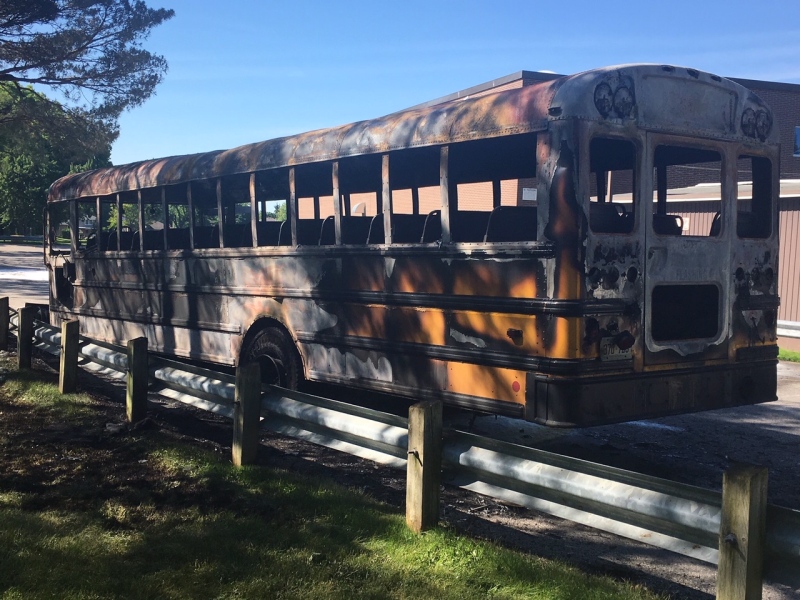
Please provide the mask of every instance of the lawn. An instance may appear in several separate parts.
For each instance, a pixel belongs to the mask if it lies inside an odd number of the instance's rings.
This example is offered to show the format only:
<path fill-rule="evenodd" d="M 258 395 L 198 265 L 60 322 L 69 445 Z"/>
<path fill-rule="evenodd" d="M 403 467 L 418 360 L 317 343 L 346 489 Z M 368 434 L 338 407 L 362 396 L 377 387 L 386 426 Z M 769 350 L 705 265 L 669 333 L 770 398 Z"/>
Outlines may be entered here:
<path fill-rule="evenodd" d="M 780 361 L 781 360 L 793 362 L 800 362 L 800 352 L 793 351 L 780 348 L 778 357 Z"/>
<path fill-rule="evenodd" d="M 140 429 L 117 431 L 123 406 L 100 395 L 59 395 L 51 373 L 16 371 L 7 357 L 0 359 L 0 498 L 0 599 L 77 598 L 424 598 L 649 599 L 657 597 L 640 587 L 584 574 L 574 568 L 465 537 L 445 526 L 417 537 L 406 529 L 402 513 L 365 495 L 322 479 L 309 480 L 295 474 L 264 466 L 234 469 L 228 456 L 205 443 L 154 422 Z"/>

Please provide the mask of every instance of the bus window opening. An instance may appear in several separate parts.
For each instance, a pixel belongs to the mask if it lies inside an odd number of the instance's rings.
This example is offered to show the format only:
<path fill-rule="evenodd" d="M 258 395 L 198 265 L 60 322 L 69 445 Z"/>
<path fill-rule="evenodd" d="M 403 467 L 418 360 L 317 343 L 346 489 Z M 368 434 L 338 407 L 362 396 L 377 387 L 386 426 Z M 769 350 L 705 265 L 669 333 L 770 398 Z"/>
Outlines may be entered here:
<path fill-rule="evenodd" d="M 750 156 L 739 156 L 738 182 L 737 235 L 742 238 L 767 238 L 771 235 L 772 205 L 772 166 L 769 158 Z"/>
<path fill-rule="evenodd" d="M 718 152 L 705 149 L 663 145 L 656 148 L 654 163 L 653 221 L 652 228 L 657 235 L 676 236 L 717 237 L 721 232 L 721 203 L 722 159 Z"/>
<path fill-rule="evenodd" d="M 591 230 L 596 233 L 627 234 L 633 232 L 635 220 L 635 182 L 636 148 L 632 142 L 618 139 L 594 138 L 590 145 L 590 170 L 593 176 L 590 182 L 590 207 L 589 218 Z"/>

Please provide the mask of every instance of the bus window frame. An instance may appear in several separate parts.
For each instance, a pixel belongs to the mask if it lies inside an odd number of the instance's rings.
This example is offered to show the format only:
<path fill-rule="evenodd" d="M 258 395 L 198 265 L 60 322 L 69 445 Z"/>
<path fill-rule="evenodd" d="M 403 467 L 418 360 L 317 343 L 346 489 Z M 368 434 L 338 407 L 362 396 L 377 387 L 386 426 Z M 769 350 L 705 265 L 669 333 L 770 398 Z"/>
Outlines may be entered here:
<path fill-rule="evenodd" d="M 334 201 L 335 245 L 319 247 L 328 250 L 335 247 L 388 249 L 394 247 L 439 248 L 452 246 L 479 247 L 537 246 L 543 243 L 539 238 L 533 240 L 454 242 L 449 227 L 453 213 L 459 212 L 453 204 L 457 182 L 450 182 L 450 145 L 435 146 L 439 176 L 439 202 L 438 209 L 442 233 L 440 240 L 425 242 L 396 243 L 384 236 L 381 243 L 342 243 L 341 232 L 341 220 L 349 212 L 343 204 L 351 194 L 360 191 L 342 187 L 340 180 L 340 161 L 326 161 L 321 163 L 331 168 L 330 187 Z M 279 176 L 283 171 L 287 176 L 287 219 L 292 226 L 292 246 L 258 246 L 257 235 L 253 235 L 253 246 L 232 246 L 224 242 L 224 233 L 220 234 L 219 246 L 197 248 L 196 239 L 195 188 L 203 187 L 206 192 L 206 204 L 214 207 L 218 223 L 226 224 L 224 211 L 227 206 L 224 189 L 226 175 L 173 185 L 185 187 L 186 204 L 189 221 L 189 252 L 203 256 L 229 250 L 241 251 L 255 248 L 274 249 L 281 248 L 282 255 L 289 247 L 295 252 L 298 248 L 311 249 L 313 244 L 301 245 L 297 243 L 296 224 L 300 213 L 295 207 L 303 191 L 298 192 L 298 179 L 303 176 L 303 167 L 297 173 L 296 167 L 276 169 Z M 375 177 L 376 189 L 367 191 L 375 194 L 378 212 L 374 217 L 383 217 L 384 227 L 394 219 L 391 179 L 392 151 L 378 154 L 380 160 L 376 161 L 379 169 Z M 173 249 L 168 247 L 167 238 L 170 229 L 167 216 L 170 203 L 166 197 L 168 186 L 155 186 L 146 190 L 152 197 L 150 204 L 160 204 L 165 217 L 164 234 L 164 247 L 158 248 L 136 248 L 106 248 L 102 254 L 125 255 L 149 255 L 167 253 L 185 253 L 187 249 Z M 266 173 L 270 170 L 235 175 L 248 180 L 251 228 L 255 230 L 259 203 L 265 199 L 260 196 L 256 183 L 260 173 Z M 118 215 L 118 230 L 122 216 L 121 206 L 136 199 L 138 217 L 142 219 L 144 189 L 112 194 Z M 530 224 L 538 234 L 542 213 L 538 210 L 536 222 Z M 315 213 L 319 211 L 320 195 L 313 194 Z M 65 202 L 71 203 L 86 202 L 88 198 L 75 198 Z M 412 196 L 419 193 L 419 185 L 412 188 Z M 497 188 L 495 179 L 485 181 Z M 488 219 L 493 211 L 485 211 Z M 525 178 L 523 173 L 517 179 Z M 144 226 L 140 221 L 139 230 Z M 416 206 L 418 215 L 422 215 Z"/>
<path fill-rule="evenodd" d="M 723 140 L 709 140 L 685 137 L 680 135 L 655 132 L 648 132 L 647 160 L 643 170 L 643 185 L 642 190 L 647 200 L 644 217 L 647 222 L 645 226 L 646 237 L 654 236 L 661 240 L 680 238 L 721 242 L 725 239 L 731 226 L 736 227 L 730 221 L 732 217 L 730 207 L 736 199 L 732 184 L 735 180 L 736 161 L 731 159 L 739 147 Z M 656 212 L 657 200 L 652 198 L 657 192 L 657 181 L 655 159 L 656 149 L 661 146 L 667 146 L 716 152 L 720 158 L 720 210 L 721 228 L 718 235 L 683 235 L 678 236 L 657 233 L 653 225 L 653 216 Z"/>
<path fill-rule="evenodd" d="M 780 159 L 778 153 L 770 148 L 761 148 L 757 150 L 746 145 L 740 145 L 735 151 L 733 163 L 733 188 L 735 192 L 735 220 L 733 228 L 735 239 L 741 242 L 755 242 L 772 240 L 778 234 L 779 226 L 780 196 Z M 770 232 L 768 236 L 742 236 L 738 234 L 739 204 L 739 175 L 738 162 L 740 158 L 750 159 L 761 158 L 769 161 L 770 165 Z M 751 187 L 751 202 L 754 189 Z"/>
<path fill-rule="evenodd" d="M 614 131 L 602 126 L 588 126 L 581 133 L 582 144 L 579 160 L 579 193 L 583 196 L 582 203 L 586 217 L 587 234 L 593 237 L 600 236 L 612 236 L 616 238 L 626 237 L 630 238 L 639 236 L 643 219 L 644 205 L 642 201 L 642 194 L 645 187 L 650 181 L 645 170 L 646 152 L 647 145 L 645 140 L 643 130 L 638 136 L 632 136 L 626 132 Z M 633 170 L 632 201 L 634 220 L 632 229 L 628 232 L 605 232 L 593 230 L 591 226 L 591 183 L 590 179 L 593 175 L 591 168 L 591 144 L 594 139 L 606 139 L 624 141 L 632 144 L 635 152 L 635 162 Z"/>
<path fill-rule="evenodd" d="M 467 183 L 487 183 L 493 186 L 493 210 L 498 207 L 500 181 L 511 178 L 504 173 L 490 179 L 454 180 L 451 176 L 453 147 L 463 144 L 470 144 L 472 139 L 442 145 L 403 149 L 401 153 L 421 151 L 423 160 L 427 158 L 432 161 L 422 170 L 428 175 L 428 171 L 438 170 L 439 205 L 431 212 L 420 212 L 419 190 L 433 187 L 427 178 L 411 177 L 404 171 L 399 183 L 393 176 L 395 160 L 401 160 L 401 169 L 407 169 L 406 157 L 396 151 L 382 152 L 381 175 L 382 185 L 378 200 L 383 207 L 384 242 L 365 244 L 369 247 L 391 248 L 398 247 L 407 248 L 480 247 L 498 248 L 541 245 L 544 241 L 540 234 L 543 212 L 537 208 L 536 220 L 531 224 L 535 239 L 512 241 L 488 241 L 483 240 L 466 242 L 453 240 L 451 228 L 454 213 L 476 211 L 458 211 L 457 185 Z M 441 228 L 441 236 L 439 240 L 399 243 L 392 239 L 391 225 L 395 216 L 410 214 L 429 217 L 438 210 Z M 395 200 L 393 191 L 411 190 L 412 213 L 395 213 Z M 541 133 L 533 133 L 534 138 L 531 147 L 530 159 L 535 165 L 538 161 L 538 147 Z M 539 176 L 535 166 L 531 175 L 521 174 L 515 179 L 521 180 Z M 487 226 L 492 210 L 485 211 L 487 218 Z M 512 206 L 525 206 L 517 204 Z"/>

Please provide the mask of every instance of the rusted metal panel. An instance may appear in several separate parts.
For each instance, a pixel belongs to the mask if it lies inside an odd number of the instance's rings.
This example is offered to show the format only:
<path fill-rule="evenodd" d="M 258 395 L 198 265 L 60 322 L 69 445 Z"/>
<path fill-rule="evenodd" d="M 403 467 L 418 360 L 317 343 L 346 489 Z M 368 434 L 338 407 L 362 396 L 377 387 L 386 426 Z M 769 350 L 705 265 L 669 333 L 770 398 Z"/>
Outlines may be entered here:
<path fill-rule="evenodd" d="M 598 115 L 594 90 L 606 84 L 614 93 L 626 85 L 632 88 L 630 119 L 636 119 L 638 127 L 655 129 L 671 127 L 673 121 L 661 122 L 638 107 L 673 108 L 672 114 L 700 115 L 711 102 L 687 107 L 682 85 L 684 80 L 702 81 L 710 95 L 744 98 L 743 102 L 733 102 L 720 124 L 712 119 L 701 119 L 699 123 L 717 124 L 717 128 L 697 129 L 695 122 L 687 123 L 684 133 L 744 138 L 738 127 L 747 109 L 755 115 L 765 114 L 771 123 L 772 115 L 762 101 L 739 85 L 706 73 L 699 73 L 696 77 L 681 69 L 654 66 L 630 65 L 596 70 L 564 78 L 475 98 L 460 100 L 429 108 L 401 112 L 381 118 L 244 146 L 230 150 L 166 158 L 63 177 L 51 187 L 50 201 L 79 197 L 111 194 L 120 191 L 180 183 L 238 173 L 243 173 L 410 147 L 445 144 L 473 139 L 545 130 L 549 120 L 568 114 L 572 117 L 596 119 Z M 777 128 L 771 128 L 765 141 L 777 143 Z M 642 95 L 643 101 L 637 103 L 637 95 Z M 625 120 L 612 114 L 608 118 Z"/>
<path fill-rule="evenodd" d="M 547 109 L 555 87 L 552 82 L 471 100 L 464 100 L 454 105 L 402 112 L 377 119 L 248 145 L 230 150 L 166 158 L 88 172 L 62 178 L 51 187 L 50 201 L 95 195 L 106 195 L 120 191 L 174 184 L 238 173 L 248 173 L 256 171 L 409 147 L 441 144 L 450 142 L 543 130 L 547 124 Z"/>
<path fill-rule="evenodd" d="M 342 245 L 342 204 L 340 192 L 339 171 L 339 163 L 335 161 L 332 164 L 332 184 L 333 190 L 332 194 L 333 198 L 335 233 L 335 245 Z"/>
<path fill-rule="evenodd" d="M 219 240 L 219 247 L 224 248 L 226 247 L 225 238 L 225 227 L 223 226 L 224 220 L 222 182 L 221 177 L 216 179 L 216 195 L 217 217 L 217 225 Z"/>
<path fill-rule="evenodd" d="M 599 111 L 607 122 L 619 125 L 630 123 L 643 130 L 662 131 L 696 137 L 722 138 L 747 142 L 757 139 L 768 144 L 780 143 L 777 128 L 772 126 L 772 112 L 762 100 L 746 88 L 725 78 L 692 69 L 667 65 L 621 65 L 592 70 L 555 81 L 560 83 L 549 108 L 551 116 L 589 120 L 596 120 Z M 755 122 L 758 118 L 767 126 L 756 130 Z M 751 131 L 748 124 L 751 114 L 753 121 Z"/>
<path fill-rule="evenodd" d="M 381 171 L 382 185 L 381 189 L 382 201 L 384 241 L 387 245 L 393 242 L 391 223 L 391 217 L 393 210 L 393 203 L 390 182 L 390 158 L 388 154 L 382 154 L 382 167 Z"/>

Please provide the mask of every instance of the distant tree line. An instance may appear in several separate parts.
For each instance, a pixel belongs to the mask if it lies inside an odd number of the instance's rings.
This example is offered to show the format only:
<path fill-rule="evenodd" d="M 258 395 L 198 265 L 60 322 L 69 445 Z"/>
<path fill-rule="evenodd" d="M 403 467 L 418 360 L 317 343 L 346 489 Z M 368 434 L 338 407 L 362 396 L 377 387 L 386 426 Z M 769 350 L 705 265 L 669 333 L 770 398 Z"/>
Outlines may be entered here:
<path fill-rule="evenodd" d="M 141 0 L 1 0 L 0 5 L 0 229 L 12 233 L 40 233 L 48 187 L 54 180 L 66 174 L 110 165 L 111 145 L 118 135 L 118 118 L 123 111 L 139 105 L 152 95 L 168 69 L 165 59 L 143 49 L 142 45 L 152 29 L 173 16 L 172 10 L 150 8 Z M 52 93 L 61 94 L 60 101 L 53 98 Z"/>

